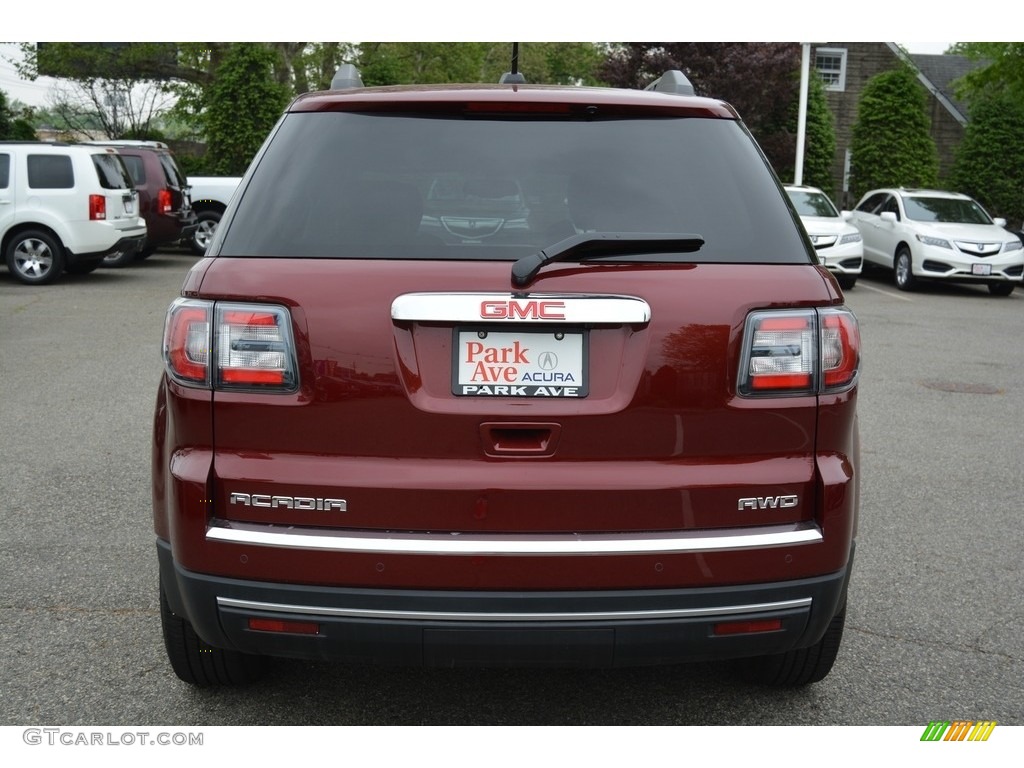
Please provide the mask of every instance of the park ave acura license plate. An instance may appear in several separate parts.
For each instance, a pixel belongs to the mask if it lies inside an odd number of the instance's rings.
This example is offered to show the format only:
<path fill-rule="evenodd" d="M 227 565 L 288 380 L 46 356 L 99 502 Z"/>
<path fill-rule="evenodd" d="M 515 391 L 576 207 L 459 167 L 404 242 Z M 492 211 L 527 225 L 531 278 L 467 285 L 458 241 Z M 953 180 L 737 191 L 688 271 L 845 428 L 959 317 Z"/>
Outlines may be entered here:
<path fill-rule="evenodd" d="M 457 329 L 454 334 L 453 379 L 453 395 L 464 396 L 581 398 L 587 396 L 587 334 L 580 330 L 564 330 L 541 332 L 494 332 L 483 329 Z"/>

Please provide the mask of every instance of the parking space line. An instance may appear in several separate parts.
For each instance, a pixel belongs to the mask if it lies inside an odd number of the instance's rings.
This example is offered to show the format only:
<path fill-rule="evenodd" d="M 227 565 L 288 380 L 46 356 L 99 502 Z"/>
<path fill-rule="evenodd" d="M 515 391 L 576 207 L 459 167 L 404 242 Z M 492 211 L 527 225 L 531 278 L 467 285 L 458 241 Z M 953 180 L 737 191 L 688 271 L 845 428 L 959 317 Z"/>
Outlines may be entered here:
<path fill-rule="evenodd" d="M 858 282 L 858 288 L 862 288 L 874 291 L 893 298 L 909 302 L 915 301 L 910 297 L 901 294 L 875 287 L 871 285 L 868 285 L 861 281 L 862 282 Z"/>

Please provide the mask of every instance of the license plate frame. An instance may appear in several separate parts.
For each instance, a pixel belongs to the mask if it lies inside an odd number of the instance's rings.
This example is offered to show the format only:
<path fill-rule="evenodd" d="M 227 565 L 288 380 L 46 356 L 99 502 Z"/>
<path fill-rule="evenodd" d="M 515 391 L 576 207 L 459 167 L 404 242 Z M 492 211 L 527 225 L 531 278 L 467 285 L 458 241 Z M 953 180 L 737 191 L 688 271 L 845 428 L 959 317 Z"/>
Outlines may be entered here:
<path fill-rule="evenodd" d="M 971 270 L 971 274 L 977 276 L 991 276 L 992 272 L 992 266 L 989 264 L 972 264 Z"/>
<path fill-rule="evenodd" d="M 589 329 L 575 327 L 539 328 L 535 326 L 527 329 L 460 326 L 453 329 L 451 363 L 451 392 L 458 397 L 499 397 L 563 399 L 582 399 L 589 395 Z"/>

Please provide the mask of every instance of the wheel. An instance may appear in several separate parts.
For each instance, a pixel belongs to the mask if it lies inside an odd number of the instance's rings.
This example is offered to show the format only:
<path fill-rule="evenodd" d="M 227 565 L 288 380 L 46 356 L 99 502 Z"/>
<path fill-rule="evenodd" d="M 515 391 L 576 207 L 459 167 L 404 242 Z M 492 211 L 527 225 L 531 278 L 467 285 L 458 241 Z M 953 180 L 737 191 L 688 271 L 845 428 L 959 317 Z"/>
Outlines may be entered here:
<path fill-rule="evenodd" d="M 895 284 L 898 289 L 905 291 L 911 291 L 916 287 L 917 281 L 912 272 L 912 262 L 910 250 L 904 246 L 897 251 L 894 266 L 894 272 Z"/>
<path fill-rule="evenodd" d="M 137 251 L 133 249 L 125 251 L 118 251 L 103 258 L 101 263 L 103 267 L 117 268 L 121 268 L 129 265 L 135 262 L 137 255 Z"/>
<path fill-rule="evenodd" d="M 829 674 L 835 662 L 841 643 L 845 622 L 845 608 L 831 620 L 823 638 L 816 645 L 779 654 L 761 657 L 744 661 L 743 669 L 746 677 L 754 682 L 775 687 L 798 687 L 821 681 Z"/>
<path fill-rule="evenodd" d="M 46 232 L 35 230 L 27 230 L 17 234 L 11 239 L 5 255 L 7 265 L 11 273 L 21 282 L 32 285 L 52 284 L 64 271 L 65 259 L 63 248 L 57 239 Z"/>
<path fill-rule="evenodd" d="M 995 296 L 1004 297 L 1011 295 L 1015 287 L 1014 283 L 1004 282 L 998 283 L 989 283 L 988 288 L 991 294 Z"/>
<path fill-rule="evenodd" d="M 202 210 L 197 213 L 198 226 L 190 239 L 188 245 L 196 255 L 203 255 L 211 242 L 218 224 L 221 218 L 221 212 L 213 210 Z"/>
<path fill-rule="evenodd" d="M 156 252 L 156 246 L 145 245 L 135 256 L 136 261 L 140 261 L 148 258 Z"/>
<path fill-rule="evenodd" d="M 253 682 L 261 677 L 265 670 L 265 661 L 263 657 L 212 647 L 199 638 L 189 622 L 173 613 L 168 604 L 162 586 L 160 592 L 160 606 L 162 629 L 165 646 L 172 668 L 177 676 L 185 682 L 200 687 L 242 685 Z"/>
<path fill-rule="evenodd" d="M 70 274 L 81 275 L 91 273 L 101 266 L 103 260 L 91 260 L 93 261 L 70 263 L 65 266 L 65 271 Z"/>
<path fill-rule="evenodd" d="M 837 280 L 840 286 L 843 290 L 849 290 L 853 288 L 857 281 L 857 277 L 849 275 L 837 276 Z"/>

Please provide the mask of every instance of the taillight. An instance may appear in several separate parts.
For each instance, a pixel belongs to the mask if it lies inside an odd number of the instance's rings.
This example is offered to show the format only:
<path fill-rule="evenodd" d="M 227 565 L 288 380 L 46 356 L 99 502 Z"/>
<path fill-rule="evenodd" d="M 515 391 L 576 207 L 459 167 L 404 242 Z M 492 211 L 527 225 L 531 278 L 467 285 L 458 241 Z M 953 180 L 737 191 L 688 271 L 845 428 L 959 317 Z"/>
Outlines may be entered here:
<path fill-rule="evenodd" d="M 106 219 L 106 197 L 101 194 L 89 194 L 89 220 L 93 221 Z"/>
<path fill-rule="evenodd" d="M 168 372 L 173 378 L 181 383 L 193 385 L 209 385 L 210 341 L 210 317 L 213 305 L 209 302 L 182 299 L 178 299 L 171 305 L 166 318 L 163 345 L 163 355 Z"/>
<path fill-rule="evenodd" d="M 179 299 L 172 304 L 168 314 L 164 337 L 164 357 L 169 375 L 182 384 L 220 389 L 240 389 L 266 391 L 293 391 L 297 386 L 297 370 L 288 311 L 284 307 Z"/>
<path fill-rule="evenodd" d="M 850 310 L 829 308 L 817 310 L 759 311 L 748 316 L 744 334 L 743 353 L 738 386 L 739 393 L 746 396 L 812 394 L 841 391 L 855 384 L 859 368 L 860 340 L 856 318 Z"/>
<path fill-rule="evenodd" d="M 160 189 L 157 194 L 157 209 L 159 213 L 164 214 L 171 213 L 173 209 L 172 197 L 171 190 L 164 188 L 166 189 Z"/>

